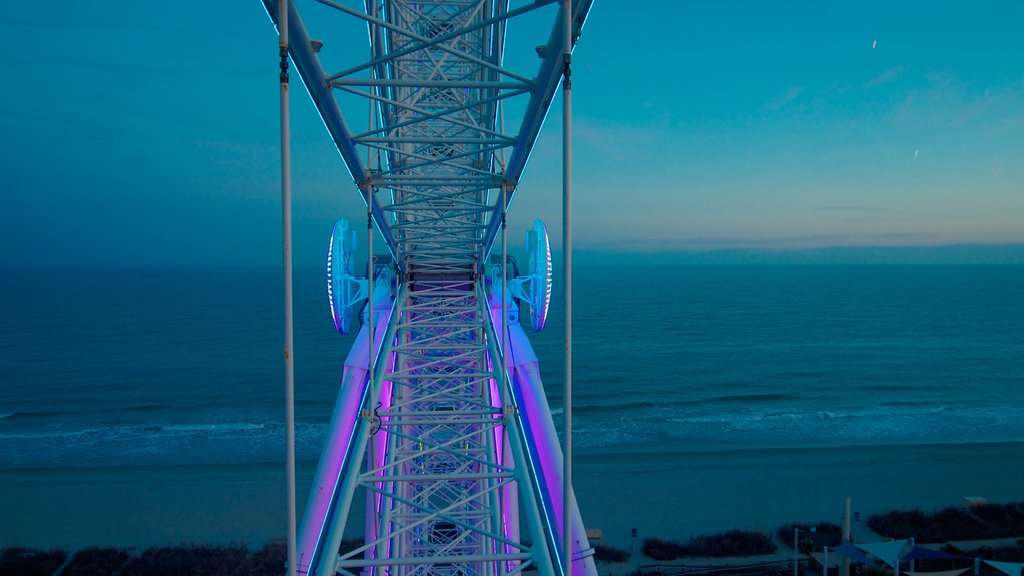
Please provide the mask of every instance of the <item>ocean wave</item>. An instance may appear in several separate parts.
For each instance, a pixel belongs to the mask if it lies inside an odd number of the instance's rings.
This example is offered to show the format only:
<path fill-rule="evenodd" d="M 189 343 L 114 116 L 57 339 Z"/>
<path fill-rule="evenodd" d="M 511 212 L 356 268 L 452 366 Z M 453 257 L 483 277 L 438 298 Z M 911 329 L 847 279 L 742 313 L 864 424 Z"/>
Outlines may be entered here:
<path fill-rule="evenodd" d="M 267 424 L 251 423 L 227 423 L 225 424 L 193 424 L 171 425 L 159 427 L 162 431 L 174 434 L 224 435 L 243 434 L 268 429 Z"/>
<path fill-rule="evenodd" d="M 4 413 L 0 413 L 0 419 L 54 421 L 61 421 L 69 419 L 80 419 L 84 416 L 109 419 L 126 415 L 133 417 L 146 414 L 164 412 L 171 412 L 184 409 L 191 410 L 199 410 L 194 406 L 176 406 L 168 404 L 147 404 L 137 405 L 128 403 L 119 406 L 109 402 L 99 405 L 85 406 L 80 403 L 67 403 L 66 409 L 30 409 Z M 214 408 L 218 406 L 210 405 Z"/>
<path fill-rule="evenodd" d="M 602 421 L 580 417 L 574 420 L 574 443 L 581 447 L 603 447 L 623 444 L 660 442 L 714 445 L 723 444 L 741 444 L 750 446 L 799 445 L 808 447 L 840 444 L 847 445 L 947 441 L 964 442 L 1024 439 L 1024 412 L 1005 406 L 923 406 L 882 404 L 875 406 L 849 409 L 805 410 L 772 410 L 708 413 L 671 411 L 654 412 L 640 417 L 625 417 Z"/>
<path fill-rule="evenodd" d="M 1011 407 L 995 405 L 925 405 L 882 403 L 874 406 L 802 410 L 762 403 L 726 411 L 680 404 L 640 413 L 578 413 L 574 419 L 574 445 L 583 448 L 658 443 L 673 447 L 713 448 L 717 446 L 743 446 L 749 448 L 770 448 L 782 446 L 819 447 L 825 446 L 952 442 L 1024 441 L 1024 412 Z M 101 466 L 231 464 L 281 461 L 285 458 L 284 422 L 268 417 L 241 418 L 231 414 L 221 414 L 215 421 L 181 422 L 153 422 L 105 425 L 67 423 L 17 431 L 7 428 L 0 435 L 0 468 L 72 466 Z M 297 422 L 296 427 L 296 453 L 299 460 L 315 460 L 323 448 L 328 422 Z M 551 412 L 560 434 L 565 413 L 556 405 Z"/>
<path fill-rule="evenodd" d="M 210 423 L 156 423 L 102 426 L 57 426 L 40 429 L 0 433 L 0 468 L 46 467 L 220 464 L 235 464 L 284 460 L 285 448 L 284 422 L 265 420 Z M 299 459 L 315 459 L 319 453 L 326 433 L 327 424 L 296 423 L 296 452 Z"/>
<path fill-rule="evenodd" d="M 607 395 L 589 395 L 580 399 L 574 406 L 574 413 L 595 415 L 623 413 L 634 414 L 650 414 L 668 410 L 674 410 L 694 408 L 719 408 L 724 411 L 734 410 L 737 405 L 741 406 L 770 404 L 779 405 L 790 405 L 801 402 L 802 398 L 784 393 L 749 393 L 745 394 L 730 394 L 693 398 L 680 398 L 672 399 L 668 397 L 640 399 L 624 399 L 621 394 Z M 561 408 L 551 410 L 556 415 L 563 413 Z"/>
<path fill-rule="evenodd" d="M 773 393 L 766 393 L 764 394 L 747 394 L 725 395 L 712 397 L 700 400 L 699 403 L 703 404 L 720 403 L 738 403 L 747 404 L 763 402 L 790 402 L 795 400 L 799 400 L 799 398 L 789 394 Z"/>

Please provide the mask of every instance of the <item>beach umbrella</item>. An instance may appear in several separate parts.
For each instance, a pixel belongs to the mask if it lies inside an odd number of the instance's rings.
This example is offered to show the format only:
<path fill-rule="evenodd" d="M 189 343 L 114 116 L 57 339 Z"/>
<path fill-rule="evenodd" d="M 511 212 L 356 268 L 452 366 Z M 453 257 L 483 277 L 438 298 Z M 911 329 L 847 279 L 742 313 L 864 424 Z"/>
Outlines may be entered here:
<path fill-rule="evenodd" d="M 845 556 L 854 562 L 869 565 L 873 563 L 871 561 L 867 556 L 848 541 L 834 548 L 833 550 Z"/>
<path fill-rule="evenodd" d="M 910 541 L 905 539 L 892 541 L 864 544 L 857 544 L 856 547 L 878 558 L 888 566 L 898 571 L 900 553 Z"/>
<path fill-rule="evenodd" d="M 913 546 L 911 550 L 902 558 L 905 559 L 911 560 L 924 559 L 964 559 L 964 557 L 951 554 L 919 546 Z"/>
<path fill-rule="evenodd" d="M 1020 576 L 1024 575 L 1024 563 L 1016 563 L 985 560 L 986 563 L 996 569 L 1010 576 Z"/>

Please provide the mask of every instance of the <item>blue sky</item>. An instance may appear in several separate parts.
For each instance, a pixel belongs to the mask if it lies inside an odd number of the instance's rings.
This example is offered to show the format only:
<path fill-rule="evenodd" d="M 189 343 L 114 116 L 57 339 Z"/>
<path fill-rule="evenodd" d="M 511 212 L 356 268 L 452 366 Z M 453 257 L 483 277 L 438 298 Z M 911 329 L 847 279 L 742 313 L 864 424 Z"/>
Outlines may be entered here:
<path fill-rule="evenodd" d="M 1017 2 L 952 3 L 938 2 L 650 2 L 638 13 L 637 3 L 607 0 L 596 2 L 574 58 L 575 239 L 579 250 L 621 252 L 1024 243 L 1024 4 Z M 258 265 L 279 263 L 280 216 L 276 34 L 258 1 L 187 4 L 119 1 L 100 4 L 62 1 L 7 6 L 0 21 L 0 56 L 6 76 L 0 96 L 0 153 L 3 159 L 0 265 Z M 349 178 L 302 89 L 292 97 L 296 263 L 319 264 L 336 217 L 358 218 L 363 211 Z M 515 237 L 537 216 L 548 222 L 554 240 L 560 235 L 560 113 L 557 100 L 510 214 Z"/>

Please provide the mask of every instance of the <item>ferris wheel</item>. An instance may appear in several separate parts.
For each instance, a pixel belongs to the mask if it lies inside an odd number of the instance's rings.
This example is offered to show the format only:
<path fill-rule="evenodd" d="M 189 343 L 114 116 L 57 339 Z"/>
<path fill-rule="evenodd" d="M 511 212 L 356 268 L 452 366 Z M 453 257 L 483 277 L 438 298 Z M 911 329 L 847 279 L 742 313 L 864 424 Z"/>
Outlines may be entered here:
<path fill-rule="evenodd" d="M 424 1 L 262 0 L 282 38 L 282 45 L 315 105 L 366 208 L 370 260 L 363 274 L 353 263 L 359 235 L 346 219 L 337 221 L 328 248 L 327 291 L 332 320 L 339 332 L 359 331 L 344 366 L 338 398 L 298 532 L 295 570 L 301 574 L 497 576 L 535 570 L 542 576 L 597 576 L 580 511 L 563 475 L 564 460 L 533 352 L 518 316 L 520 305 L 529 311 L 531 329 L 539 332 L 546 324 L 553 289 L 551 245 L 545 225 L 536 220 L 527 233 L 525 274 L 518 272 L 507 254 L 505 217 L 558 86 L 569 90 L 571 53 L 589 13 L 591 0 L 442 0 Z M 342 538 L 361 533 L 361 544 L 341 551 Z M 282 53 L 282 85 L 287 85 L 289 67 Z M 372 245 L 375 233 L 385 241 L 376 256 Z"/>

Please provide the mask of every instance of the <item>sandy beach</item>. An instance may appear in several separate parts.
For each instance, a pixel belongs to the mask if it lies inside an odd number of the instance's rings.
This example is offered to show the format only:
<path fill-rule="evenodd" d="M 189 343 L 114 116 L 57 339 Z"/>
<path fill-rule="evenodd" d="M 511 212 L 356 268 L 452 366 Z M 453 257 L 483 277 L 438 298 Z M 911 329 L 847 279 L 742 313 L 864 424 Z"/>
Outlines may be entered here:
<path fill-rule="evenodd" d="M 701 452 L 666 452 L 664 444 L 624 448 L 578 450 L 574 462 L 575 489 L 588 527 L 602 529 L 605 543 L 629 547 L 632 527 L 639 535 L 678 539 L 735 528 L 770 531 L 789 521 L 841 520 L 844 497 L 850 496 L 862 522 L 872 513 L 895 509 L 921 508 L 925 510 L 961 505 L 964 496 L 982 496 L 994 502 L 1024 501 L 1024 443 L 997 443 L 836 448 L 812 450 L 794 449 Z M 285 532 L 284 466 L 277 464 L 258 465 L 4 470 L 0 474 L 0 545 L 76 549 L 92 545 L 140 547 L 188 542 L 245 543 L 254 548 Z M 301 512 L 314 464 L 306 461 L 298 466 L 299 508 Z"/>
<path fill-rule="evenodd" d="M 993 502 L 1024 501 L 1024 444 L 1012 443 L 828 448 L 811 450 L 791 449 L 673 454 L 642 449 L 615 453 L 578 451 L 575 460 L 574 485 L 587 525 L 602 529 L 605 541 L 618 545 L 628 544 L 631 528 L 637 528 L 640 537 L 653 536 L 683 540 L 693 536 L 737 528 L 772 532 L 783 523 L 828 520 L 840 524 L 846 495 L 851 497 L 853 512 L 859 512 L 862 523 L 870 514 L 895 509 L 921 508 L 927 510 L 961 505 L 964 496 L 982 496 Z"/>
<path fill-rule="evenodd" d="M 0 545 L 76 549 L 91 545 L 129 547 L 143 547 L 191 542 L 226 544 L 234 542 L 259 547 L 272 537 L 285 535 L 286 529 L 284 465 L 192 466 L 7 470 L 0 472 L 0 509 L 4 510 L 0 524 Z M 304 497 L 312 474 L 312 464 L 299 468 L 297 485 Z"/>

